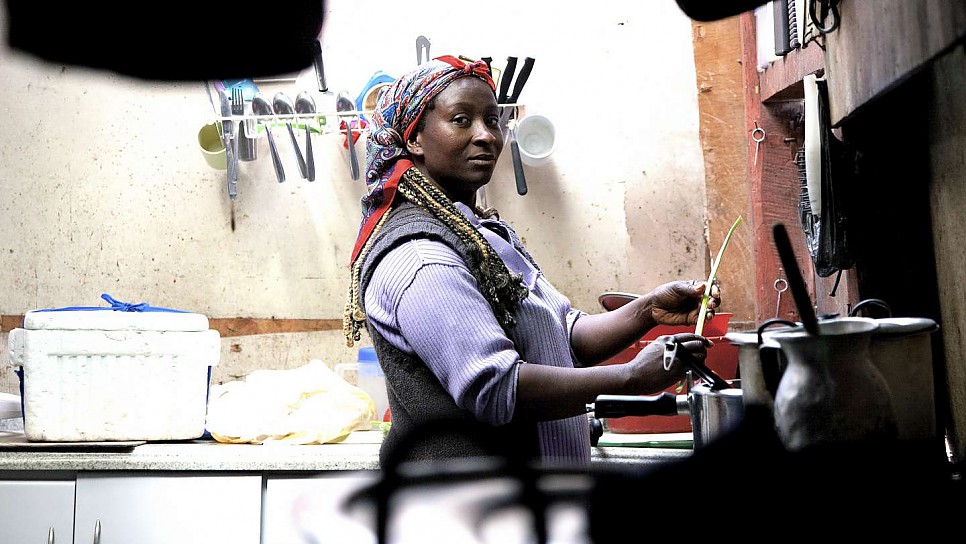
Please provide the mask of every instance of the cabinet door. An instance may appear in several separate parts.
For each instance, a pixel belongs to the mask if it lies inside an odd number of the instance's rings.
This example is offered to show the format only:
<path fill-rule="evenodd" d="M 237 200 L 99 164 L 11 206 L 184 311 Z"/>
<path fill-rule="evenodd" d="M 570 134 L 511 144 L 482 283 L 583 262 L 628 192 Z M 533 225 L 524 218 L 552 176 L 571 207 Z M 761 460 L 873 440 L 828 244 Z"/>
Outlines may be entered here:
<path fill-rule="evenodd" d="M 220 475 L 200 473 L 152 473 L 80 473 L 77 477 L 77 491 L 74 527 L 78 542 L 95 542 L 95 535 L 99 535 L 98 544 L 152 544 L 229 542 L 233 544 L 258 544 L 260 540 L 261 516 L 261 475 Z"/>
<path fill-rule="evenodd" d="M 351 494 L 376 480 L 376 473 L 372 471 L 334 472 L 311 476 L 289 477 L 267 477 L 264 510 L 264 544 L 318 543 L 323 544 L 375 544 L 374 519 L 369 511 L 359 515 L 344 509 L 345 501 Z"/>
<path fill-rule="evenodd" d="M 40 480 L 25 480 L 23 481 L 0 481 L 0 542 L 5 543 L 41 544 L 48 542 L 68 544 L 73 543 L 74 497 L 75 485 L 73 480 L 44 481 Z"/>

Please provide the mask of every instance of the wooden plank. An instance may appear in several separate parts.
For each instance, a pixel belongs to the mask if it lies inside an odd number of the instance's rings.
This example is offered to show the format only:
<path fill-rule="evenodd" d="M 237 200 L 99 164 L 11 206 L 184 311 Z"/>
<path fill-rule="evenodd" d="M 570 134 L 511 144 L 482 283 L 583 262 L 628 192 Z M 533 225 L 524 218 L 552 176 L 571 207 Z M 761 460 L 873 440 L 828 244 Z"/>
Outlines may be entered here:
<path fill-rule="evenodd" d="M 209 318 L 209 327 L 218 331 L 222 337 L 246 336 L 264 334 L 297 333 L 341 330 L 343 325 L 342 319 L 292 319 L 258 318 L 234 317 L 236 318 Z M 0 320 L 0 332 L 6 332 L 22 326 L 24 315 L 1 315 Z"/>
<path fill-rule="evenodd" d="M 783 57 L 773 62 L 760 74 L 761 96 L 761 102 L 769 102 L 804 99 L 804 89 L 802 81 L 806 75 L 824 73 L 824 54 L 818 45 L 812 43 L 803 48 L 794 49 Z"/>
<path fill-rule="evenodd" d="M 342 319 L 286 319 L 264 318 L 209 318 L 210 327 L 219 331 L 222 337 L 244 336 L 266 334 L 318 332 L 325 331 L 342 330 L 343 324 Z"/>
<path fill-rule="evenodd" d="M 825 66 L 829 89 L 832 124 L 836 126 L 862 106 L 900 83 L 966 36 L 966 3 L 961 0 L 858 0 L 839 3 L 840 23 L 838 28 L 825 36 Z"/>
<path fill-rule="evenodd" d="M 750 193 L 747 181 L 746 156 L 747 146 L 744 142 L 744 108 L 735 100 L 743 94 L 743 75 L 741 65 L 734 60 L 742 55 L 738 18 L 729 18 L 709 23 L 692 22 L 701 143 L 704 159 L 707 202 L 708 241 L 711 252 L 717 252 L 735 219 L 741 214 L 745 219 L 732 239 L 718 275 L 723 292 L 723 309 L 732 313 L 731 328 L 741 328 L 751 325 L 755 317 L 753 229 L 750 219 Z"/>
<path fill-rule="evenodd" d="M 6 333 L 15 328 L 22 327 L 24 315 L 0 315 L 0 333 Z"/>
<path fill-rule="evenodd" d="M 962 244 L 966 236 L 966 223 L 962 220 L 966 207 L 966 194 L 963 190 L 963 181 L 966 177 L 966 103 L 962 100 L 966 79 L 966 73 L 962 70 L 966 57 L 966 52 L 958 50 L 937 61 L 933 77 L 934 100 L 929 101 L 928 137 L 931 153 L 931 170 L 933 177 L 929 185 L 933 238 L 942 327 L 940 334 L 943 341 L 943 370 L 937 369 L 938 376 L 945 376 L 945 384 L 940 382 L 937 387 L 937 396 L 948 396 L 948 408 L 950 415 L 948 431 L 952 460 L 957 463 L 966 463 L 966 311 L 963 306 L 966 295 L 966 245 Z"/>
<path fill-rule="evenodd" d="M 778 222 L 784 223 L 789 232 L 795 253 L 810 293 L 814 293 L 811 263 L 804 245 L 804 236 L 795 235 L 801 231 L 797 208 L 800 191 L 794 157 L 803 140 L 803 128 L 795 129 L 789 121 L 795 117 L 802 105 L 790 102 L 762 103 L 760 88 L 760 79 L 756 64 L 756 41 L 754 14 L 742 14 L 740 18 L 742 50 L 742 63 L 744 75 L 745 131 L 744 136 L 747 142 L 747 168 L 751 197 L 751 216 L 749 226 L 753 228 L 756 317 L 757 324 L 775 317 L 799 321 L 793 300 L 787 290 L 780 298 L 775 288 L 776 279 L 788 277 L 782 270 L 772 234 L 772 226 Z M 766 132 L 755 159 L 756 146 L 751 137 L 751 133 L 757 126 Z"/>

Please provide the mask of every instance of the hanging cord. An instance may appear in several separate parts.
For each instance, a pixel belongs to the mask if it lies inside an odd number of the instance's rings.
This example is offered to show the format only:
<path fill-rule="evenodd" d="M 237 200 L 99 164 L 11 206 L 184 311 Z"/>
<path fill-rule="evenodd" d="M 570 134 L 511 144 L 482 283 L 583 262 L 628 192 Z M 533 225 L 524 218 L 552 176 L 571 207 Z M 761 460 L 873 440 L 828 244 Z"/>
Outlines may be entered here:
<path fill-rule="evenodd" d="M 840 22 L 840 16 L 838 10 L 838 5 L 840 0 L 810 0 L 809 5 L 809 15 L 812 22 L 820 34 L 824 35 L 836 30 Z M 823 26 L 830 13 L 833 20 L 829 26 Z M 821 9 L 818 13 L 815 8 L 817 4 L 821 4 Z"/>
<path fill-rule="evenodd" d="M 838 288 L 843 271 L 841 268 L 837 272 L 835 281 L 832 288 L 828 295 L 830 297 L 835 297 L 837 289 Z"/>

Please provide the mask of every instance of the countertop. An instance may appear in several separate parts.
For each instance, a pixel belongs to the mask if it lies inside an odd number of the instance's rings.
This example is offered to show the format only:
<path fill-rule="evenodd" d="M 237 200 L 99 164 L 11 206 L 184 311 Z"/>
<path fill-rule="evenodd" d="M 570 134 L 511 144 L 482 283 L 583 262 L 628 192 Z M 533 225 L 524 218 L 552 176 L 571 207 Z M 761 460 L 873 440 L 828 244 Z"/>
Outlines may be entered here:
<path fill-rule="evenodd" d="M 22 432 L 0 432 L 0 471 L 228 471 L 295 472 L 367 470 L 378 469 L 378 454 L 381 431 L 356 431 L 343 442 L 323 445 L 255 444 L 226 444 L 208 440 L 114 444 L 109 443 L 53 445 L 21 442 Z M 689 447 L 681 447 L 686 436 L 614 435 L 606 433 L 600 440 L 601 447 L 593 447 L 592 458 L 594 463 L 645 465 L 670 462 L 686 458 L 693 452 Z M 672 447 L 661 447 L 661 440 L 673 439 L 665 443 Z M 618 445 L 626 443 L 636 445 L 632 447 Z"/>

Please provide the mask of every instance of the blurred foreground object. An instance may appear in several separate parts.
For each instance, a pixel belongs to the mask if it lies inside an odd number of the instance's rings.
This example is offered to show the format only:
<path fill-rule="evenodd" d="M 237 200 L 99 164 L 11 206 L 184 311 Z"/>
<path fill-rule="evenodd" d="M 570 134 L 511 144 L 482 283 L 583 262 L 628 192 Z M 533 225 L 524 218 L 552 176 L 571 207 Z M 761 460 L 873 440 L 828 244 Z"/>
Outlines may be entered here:
<path fill-rule="evenodd" d="M 5 0 L 8 46 L 50 62 L 77 65 L 116 72 L 144 79 L 163 80 L 202 80 L 268 76 L 299 71 L 313 64 L 315 45 L 323 24 L 325 0 L 279 0 L 266 12 L 266 4 L 243 0 L 227 3 L 210 0 L 170 0 L 157 9 L 136 9 L 130 5 L 105 2 L 54 2 L 42 0 Z M 238 48 L 239 36 L 257 36 L 257 47 Z"/>
<path fill-rule="evenodd" d="M 686 15 L 694 20 L 708 22 L 727 18 L 748 11 L 752 10 L 764 4 L 768 3 L 768 0 L 676 0 L 678 5 Z"/>

